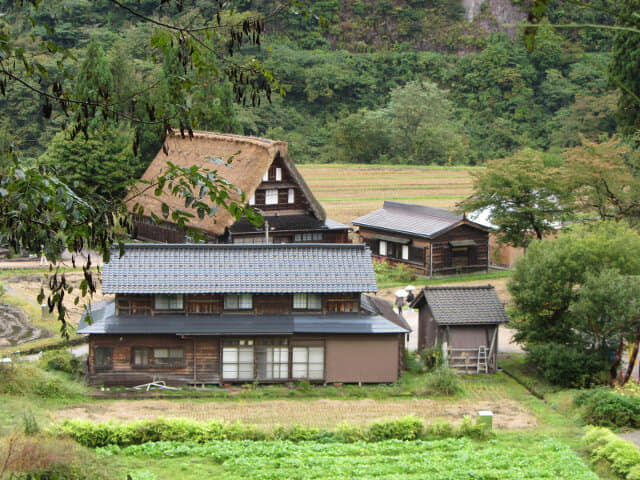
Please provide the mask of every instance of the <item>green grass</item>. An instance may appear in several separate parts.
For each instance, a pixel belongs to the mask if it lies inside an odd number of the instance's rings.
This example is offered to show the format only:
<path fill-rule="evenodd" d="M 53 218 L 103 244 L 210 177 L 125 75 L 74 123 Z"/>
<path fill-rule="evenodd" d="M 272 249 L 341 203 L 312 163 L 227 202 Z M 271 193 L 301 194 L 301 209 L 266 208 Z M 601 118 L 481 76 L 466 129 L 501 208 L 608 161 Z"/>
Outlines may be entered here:
<path fill-rule="evenodd" d="M 418 275 L 407 268 L 403 269 L 389 267 L 386 269 L 376 269 L 376 280 L 378 288 L 382 289 L 398 287 L 403 287 L 409 284 L 416 284 L 429 286 L 444 285 L 455 283 L 457 284 L 466 282 L 487 281 L 496 279 L 509 278 L 513 272 L 508 270 L 500 271 L 474 273 L 454 275 L 440 276 L 431 278 Z"/>
<path fill-rule="evenodd" d="M 359 201 L 372 201 L 395 200 L 426 200 L 449 199 L 463 199 L 468 197 L 464 195 L 433 195 L 429 196 L 397 196 L 391 197 L 387 196 L 383 197 L 355 197 L 333 198 L 326 198 L 318 197 L 318 200 L 325 202 L 334 202 Z"/>

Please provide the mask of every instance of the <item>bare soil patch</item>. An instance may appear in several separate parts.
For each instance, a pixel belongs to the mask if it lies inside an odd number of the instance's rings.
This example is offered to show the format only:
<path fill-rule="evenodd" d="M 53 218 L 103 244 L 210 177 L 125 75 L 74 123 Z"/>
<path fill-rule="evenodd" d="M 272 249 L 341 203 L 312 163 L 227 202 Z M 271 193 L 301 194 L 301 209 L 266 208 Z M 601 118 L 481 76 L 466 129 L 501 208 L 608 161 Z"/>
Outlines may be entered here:
<path fill-rule="evenodd" d="M 137 401 L 121 400 L 64 408 L 53 413 L 54 420 L 73 419 L 82 419 L 96 421 L 130 421 L 163 417 L 188 418 L 201 421 L 216 419 L 228 422 L 238 421 L 267 429 L 280 425 L 298 424 L 330 429 L 343 422 L 364 425 L 381 418 L 400 418 L 411 414 L 430 423 L 437 421 L 448 421 L 455 424 L 460 422 L 464 415 L 476 415 L 478 410 L 491 410 L 494 414 L 494 427 L 500 429 L 515 429 L 532 428 L 537 425 L 535 417 L 514 400 L 486 401 L 464 400 L 455 403 L 441 402 L 428 399 L 412 399 L 395 401 L 366 399 L 358 400 L 343 400 L 323 399 L 304 401 L 285 400 L 255 401 L 217 401 L 213 402 L 193 401 L 146 400 Z"/>

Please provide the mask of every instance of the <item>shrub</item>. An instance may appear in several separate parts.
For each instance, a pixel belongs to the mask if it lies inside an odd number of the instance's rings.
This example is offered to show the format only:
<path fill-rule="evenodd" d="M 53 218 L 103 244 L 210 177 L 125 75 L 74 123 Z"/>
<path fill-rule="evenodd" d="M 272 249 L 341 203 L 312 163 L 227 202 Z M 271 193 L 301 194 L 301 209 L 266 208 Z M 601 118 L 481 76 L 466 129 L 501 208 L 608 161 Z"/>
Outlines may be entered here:
<path fill-rule="evenodd" d="M 593 391 L 583 392 L 574 397 L 574 405 L 580 407 L 580 413 L 582 420 L 586 423 L 599 426 L 618 428 L 626 427 L 631 428 L 640 428 L 640 398 L 629 396 L 624 396 L 610 391 L 602 390 L 591 390 Z"/>
<path fill-rule="evenodd" d="M 404 418 L 395 420 L 387 420 L 377 421 L 370 424 L 368 432 L 368 438 L 373 441 L 377 441 L 393 439 L 402 440 L 414 440 L 420 438 L 424 429 L 424 424 L 422 420 L 412 416 L 409 416 Z"/>
<path fill-rule="evenodd" d="M 490 433 L 485 424 L 480 424 L 474 423 L 472 417 L 469 415 L 465 415 L 461 424 L 455 433 L 457 437 L 464 437 L 478 439 L 486 439 Z"/>
<path fill-rule="evenodd" d="M 580 346 L 557 344 L 549 344 L 540 345 L 527 345 L 528 359 L 542 377 L 552 384 L 567 387 L 576 387 L 580 388 L 589 387 L 596 383 L 603 383 L 607 377 L 605 361 L 593 352 Z"/>
<path fill-rule="evenodd" d="M 422 373 L 427 370 L 426 369 L 419 354 L 415 351 L 405 350 L 405 362 L 406 368 L 409 372 L 417 374 Z"/>
<path fill-rule="evenodd" d="M 444 366 L 444 359 L 442 351 L 442 345 L 438 344 L 424 349 L 420 352 L 420 356 L 424 364 L 428 370 L 433 370 Z"/>
<path fill-rule="evenodd" d="M 378 285 L 385 284 L 405 284 L 414 283 L 418 277 L 414 271 L 405 265 L 399 264 L 401 265 L 394 266 L 384 261 L 374 261 L 373 264 Z"/>
<path fill-rule="evenodd" d="M 335 440 L 340 442 L 349 443 L 353 443 L 358 441 L 362 441 L 366 440 L 367 436 L 361 427 L 354 425 L 346 423 L 340 423 L 334 431 Z"/>
<path fill-rule="evenodd" d="M 84 389 L 82 385 L 74 382 L 56 372 L 49 372 L 45 371 L 36 364 L 27 362 L 14 362 L 7 364 L 0 364 L 0 393 L 19 395 L 37 395 L 41 397 L 52 398 L 67 398 L 84 394 Z"/>
<path fill-rule="evenodd" d="M 15 434 L 7 437 L 0 439 L 0 456 L 3 460 L 0 470 L 0 477 L 3 472 L 12 474 L 8 478 L 43 478 L 51 479 L 64 478 L 68 480 L 77 480 L 106 478 L 103 472 L 96 471 L 89 453 L 71 441 L 42 435 L 26 436 Z"/>
<path fill-rule="evenodd" d="M 603 460 L 609 463 L 613 471 L 618 475 L 628 480 L 636 480 L 640 479 L 640 452 L 634 444 L 628 441 L 621 439 L 608 429 L 600 427 L 588 427 L 583 438 L 583 443 L 590 452 L 593 461 Z"/>
<path fill-rule="evenodd" d="M 67 373 L 76 377 L 80 377 L 82 374 L 82 361 L 66 349 L 60 349 L 58 350 L 52 350 L 44 352 L 39 360 L 39 364 L 47 371 L 59 371 Z"/>
<path fill-rule="evenodd" d="M 36 434 L 40 432 L 40 427 L 32 411 L 24 411 L 23 415 L 24 435 L 32 435 Z"/>
<path fill-rule="evenodd" d="M 425 389 L 424 393 L 428 395 L 454 395 L 462 390 L 461 382 L 455 370 L 447 367 L 440 367 L 427 374 L 425 377 Z"/>

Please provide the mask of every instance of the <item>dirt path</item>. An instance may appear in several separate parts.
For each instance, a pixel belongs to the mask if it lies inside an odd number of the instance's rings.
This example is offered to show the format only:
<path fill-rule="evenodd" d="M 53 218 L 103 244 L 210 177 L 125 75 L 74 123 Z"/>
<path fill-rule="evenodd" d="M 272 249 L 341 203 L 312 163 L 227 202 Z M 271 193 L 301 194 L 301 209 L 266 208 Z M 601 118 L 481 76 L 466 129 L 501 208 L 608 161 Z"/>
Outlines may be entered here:
<path fill-rule="evenodd" d="M 412 399 L 392 401 L 383 401 L 370 399 L 356 400 L 337 400 L 324 399 L 304 401 L 284 400 L 256 401 L 215 401 L 211 402 L 195 401 L 145 400 L 121 400 L 70 407 L 52 413 L 54 420 L 71 419 L 87 419 L 95 421 L 130 421 L 163 417 L 180 417 L 203 421 L 216 418 L 228 422 L 239 421 L 265 428 L 270 428 L 280 424 L 287 425 L 297 424 L 320 427 L 332 428 L 341 423 L 366 424 L 380 418 L 397 418 L 412 415 L 422 418 L 429 423 L 439 420 L 459 423 L 465 414 L 475 416 L 478 410 L 491 410 L 494 414 L 494 427 L 500 429 L 534 428 L 537 423 L 533 415 L 513 400 L 505 399 L 498 402 L 465 400 L 454 403 L 442 402 L 426 399 Z"/>

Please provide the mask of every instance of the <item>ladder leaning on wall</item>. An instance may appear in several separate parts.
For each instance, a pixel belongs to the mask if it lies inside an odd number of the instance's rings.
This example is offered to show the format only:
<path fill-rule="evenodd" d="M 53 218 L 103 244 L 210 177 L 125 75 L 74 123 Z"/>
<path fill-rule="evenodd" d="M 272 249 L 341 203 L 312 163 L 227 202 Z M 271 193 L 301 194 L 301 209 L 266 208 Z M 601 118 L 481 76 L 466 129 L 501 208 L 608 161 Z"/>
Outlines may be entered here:
<path fill-rule="evenodd" d="M 477 363 L 477 373 L 488 373 L 487 355 L 487 351 L 486 346 L 478 346 Z"/>

